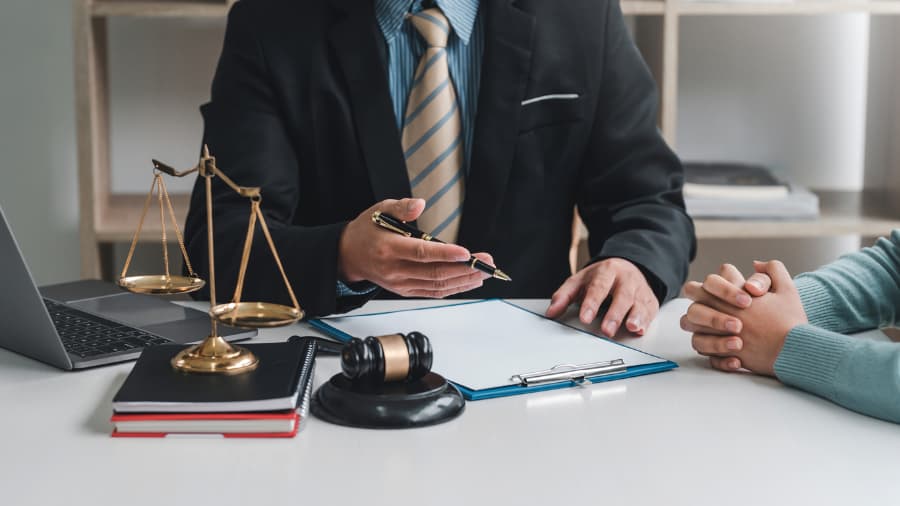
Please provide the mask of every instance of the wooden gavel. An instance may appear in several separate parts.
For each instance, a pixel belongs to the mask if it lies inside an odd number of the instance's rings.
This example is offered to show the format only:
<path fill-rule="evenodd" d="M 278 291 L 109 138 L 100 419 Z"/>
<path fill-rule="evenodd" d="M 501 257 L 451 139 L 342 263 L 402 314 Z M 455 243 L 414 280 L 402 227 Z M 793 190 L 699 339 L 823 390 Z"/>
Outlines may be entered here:
<path fill-rule="evenodd" d="M 380 336 L 371 336 L 364 339 L 354 338 L 343 348 L 341 355 L 341 363 L 343 374 L 348 378 L 356 382 L 371 384 L 392 382 L 409 381 L 421 378 L 430 371 L 433 360 L 433 353 L 429 338 L 418 332 L 411 332 L 407 334 L 392 334 Z"/>

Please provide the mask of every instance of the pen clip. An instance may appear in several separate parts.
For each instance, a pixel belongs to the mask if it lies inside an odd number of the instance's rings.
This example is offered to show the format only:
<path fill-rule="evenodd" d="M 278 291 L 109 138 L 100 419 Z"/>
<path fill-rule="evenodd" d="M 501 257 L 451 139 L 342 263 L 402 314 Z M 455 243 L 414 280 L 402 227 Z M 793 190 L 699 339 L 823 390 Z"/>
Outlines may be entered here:
<path fill-rule="evenodd" d="M 408 231 L 404 230 L 385 220 L 382 216 L 380 211 L 377 211 L 372 214 L 372 220 L 375 224 L 384 228 L 403 235 L 407 237 L 411 237 L 413 235 Z"/>
<path fill-rule="evenodd" d="M 523 386 L 531 386 L 559 381 L 570 381 L 576 384 L 582 384 L 594 377 L 626 371 L 626 367 L 622 359 L 615 359 L 607 362 L 598 362 L 579 365 L 569 364 L 558 365 L 546 370 L 537 371 L 521 374 L 513 375 L 510 380 Z"/>

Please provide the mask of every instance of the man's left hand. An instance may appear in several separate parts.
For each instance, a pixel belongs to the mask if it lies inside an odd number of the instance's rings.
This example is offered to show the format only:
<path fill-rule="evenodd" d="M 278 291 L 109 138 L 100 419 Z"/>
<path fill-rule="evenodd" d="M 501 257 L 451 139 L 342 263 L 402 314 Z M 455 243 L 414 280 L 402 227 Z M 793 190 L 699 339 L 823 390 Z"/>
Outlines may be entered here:
<path fill-rule="evenodd" d="M 659 309 L 659 303 L 642 272 L 633 263 L 621 258 L 610 258 L 592 264 L 570 276 L 552 296 L 550 305 L 546 312 L 546 317 L 555 318 L 563 314 L 568 306 L 581 299 L 580 320 L 587 325 L 593 322 L 601 305 L 610 296 L 612 300 L 600 326 L 601 331 L 609 336 L 615 336 L 624 321 L 627 330 L 638 335 L 643 335 L 647 327 L 657 314 Z"/>

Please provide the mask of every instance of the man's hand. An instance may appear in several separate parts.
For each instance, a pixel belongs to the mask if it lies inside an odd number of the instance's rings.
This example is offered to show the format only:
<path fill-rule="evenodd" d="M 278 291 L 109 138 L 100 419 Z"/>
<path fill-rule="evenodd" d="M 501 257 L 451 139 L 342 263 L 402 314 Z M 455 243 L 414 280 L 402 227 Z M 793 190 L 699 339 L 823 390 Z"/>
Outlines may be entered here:
<path fill-rule="evenodd" d="M 659 310 L 659 304 L 643 273 L 633 263 L 621 258 L 610 258 L 588 266 L 569 277 L 553 295 L 545 316 L 552 318 L 560 316 L 571 303 L 581 299 L 580 316 L 581 321 L 586 324 L 593 322 L 599 308 L 607 297 L 611 297 L 612 301 L 599 328 L 608 336 L 615 336 L 624 320 L 627 330 L 638 335 L 642 335 Z"/>
<path fill-rule="evenodd" d="M 784 265 L 778 261 L 756 262 L 754 266 L 757 273 L 744 284 L 732 276 L 712 275 L 702 283 L 690 282 L 685 285 L 684 291 L 686 296 L 695 301 L 682 319 L 682 328 L 692 332 L 692 345 L 698 353 L 709 357 L 713 367 L 727 371 L 733 371 L 742 367 L 756 373 L 774 376 L 774 363 L 784 344 L 785 338 L 792 328 L 808 321 L 795 285 Z M 758 296 L 751 302 L 740 295 L 749 296 L 745 289 Z M 770 284 L 773 289 L 768 293 L 760 292 Z"/>
<path fill-rule="evenodd" d="M 342 281 L 349 282 L 369 281 L 398 294 L 410 297 L 441 298 L 480 287 L 489 275 L 476 270 L 464 262 L 470 259 L 469 250 L 457 245 L 436 243 L 407 237 L 384 230 L 373 223 L 371 217 L 375 211 L 385 212 L 403 221 L 414 221 L 423 211 L 426 203 L 421 199 L 404 199 L 400 200 L 385 200 L 364 211 L 345 228 L 339 242 L 338 276 Z M 493 266 L 493 258 L 487 253 L 476 253 L 476 257 Z"/>

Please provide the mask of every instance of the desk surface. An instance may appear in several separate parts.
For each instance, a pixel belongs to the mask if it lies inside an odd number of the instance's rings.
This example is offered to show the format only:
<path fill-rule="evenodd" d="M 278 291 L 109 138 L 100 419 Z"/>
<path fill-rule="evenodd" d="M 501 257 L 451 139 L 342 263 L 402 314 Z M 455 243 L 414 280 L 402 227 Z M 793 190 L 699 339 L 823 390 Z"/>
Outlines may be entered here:
<path fill-rule="evenodd" d="M 163 505 L 167 504 L 444 505 L 707 504 L 898 504 L 900 497 L 900 427 L 852 412 L 769 379 L 714 371 L 690 349 L 688 336 L 676 325 L 686 301 L 667 304 L 645 338 L 624 340 L 629 344 L 680 363 L 678 370 L 602 384 L 469 403 L 461 418 L 435 427 L 401 431 L 359 430 L 330 425 L 312 417 L 294 440 L 209 439 L 110 439 L 111 399 L 129 371 L 131 363 L 68 374 L 0 349 L 0 487 L 5 505 L 92 504 Z M 257 342 L 282 340 L 292 334 L 314 332 L 304 325 L 260 332 Z M 336 358 L 319 359 L 316 384 L 340 369 Z M 366 311 L 410 307 L 410 301 L 367 304 Z M 515 301 L 541 311 L 547 301 Z"/>

